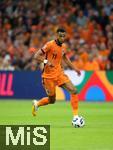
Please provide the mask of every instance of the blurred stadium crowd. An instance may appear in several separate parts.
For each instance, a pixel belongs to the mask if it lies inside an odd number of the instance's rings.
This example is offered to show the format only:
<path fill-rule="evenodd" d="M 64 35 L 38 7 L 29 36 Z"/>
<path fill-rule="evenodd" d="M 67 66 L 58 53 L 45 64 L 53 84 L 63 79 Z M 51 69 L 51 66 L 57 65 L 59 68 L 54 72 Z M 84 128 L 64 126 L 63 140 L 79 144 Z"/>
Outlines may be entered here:
<path fill-rule="evenodd" d="M 34 51 L 40 48 L 48 41 L 55 38 L 55 33 L 56 29 L 60 26 L 64 27 L 68 33 L 66 42 L 67 44 L 67 54 L 73 63 L 75 65 L 82 70 L 88 70 L 86 71 L 97 70 L 108 70 L 113 69 L 113 0 L 53 0 L 9 0 L 0 1 L 0 70 L 36 70 L 36 65 L 32 63 L 32 58 Z M 67 68 L 67 66 L 64 67 Z"/>

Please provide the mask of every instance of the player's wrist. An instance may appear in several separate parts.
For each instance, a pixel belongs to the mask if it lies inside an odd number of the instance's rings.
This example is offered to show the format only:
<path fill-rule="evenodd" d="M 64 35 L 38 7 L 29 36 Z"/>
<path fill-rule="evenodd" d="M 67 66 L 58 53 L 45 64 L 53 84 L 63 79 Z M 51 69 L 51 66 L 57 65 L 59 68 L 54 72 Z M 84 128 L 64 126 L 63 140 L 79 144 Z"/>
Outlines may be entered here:
<path fill-rule="evenodd" d="M 46 59 L 44 59 L 43 63 L 46 64 L 48 63 L 48 60 Z"/>

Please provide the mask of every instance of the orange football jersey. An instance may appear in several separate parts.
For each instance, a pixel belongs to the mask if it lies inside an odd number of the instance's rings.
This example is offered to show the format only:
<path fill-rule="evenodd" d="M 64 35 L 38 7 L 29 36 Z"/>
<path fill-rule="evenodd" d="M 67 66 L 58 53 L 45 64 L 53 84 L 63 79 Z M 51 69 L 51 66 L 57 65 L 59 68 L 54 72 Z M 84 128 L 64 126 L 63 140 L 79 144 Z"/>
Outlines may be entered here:
<path fill-rule="evenodd" d="M 66 48 L 65 44 L 59 45 L 57 41 L 56 40 L 52 40 L 52 41 L 46 43 L 42 49 L 42 50 L 45 55 L 46 59 L 50 62 L 51 62 L 54 67 L 50 66 L 47 64 L 45 65 L 44 70 L 42 77 L 47 78 L 54 78 L 60 75 L 63 70 L 62 69 L 61 64 L 62 60 L 62 56 L 64 55 Z"/>

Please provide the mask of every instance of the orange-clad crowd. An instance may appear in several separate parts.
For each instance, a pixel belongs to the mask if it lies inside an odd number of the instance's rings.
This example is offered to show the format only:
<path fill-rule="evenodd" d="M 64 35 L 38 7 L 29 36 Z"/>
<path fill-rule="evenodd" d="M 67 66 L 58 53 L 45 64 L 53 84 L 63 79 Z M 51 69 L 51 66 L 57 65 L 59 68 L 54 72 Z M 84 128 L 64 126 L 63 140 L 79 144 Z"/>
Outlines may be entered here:
<path fill-rule="evenodd" d="M 20 0 L 16 1 L 10 0 L 0 1 L 0 70 L 36 70 L 36 65 L 32 61 L 32 57 L 34 52 L 43 46 L 46 42 L 55 38 L 55 32 L 58 27 L 64 27 L 67 32 L 67 37 L 66 41 L 67 47 L 67 54 L 73 63 L 75 65 L 82 70 L 90 71 L 97 70 L 109 70 L 113 69 L 113 0 L 70 0 L 42 0 L 32 0 L 34 1 Z M 67 66 L 64 67 L 67 68 Z"/>

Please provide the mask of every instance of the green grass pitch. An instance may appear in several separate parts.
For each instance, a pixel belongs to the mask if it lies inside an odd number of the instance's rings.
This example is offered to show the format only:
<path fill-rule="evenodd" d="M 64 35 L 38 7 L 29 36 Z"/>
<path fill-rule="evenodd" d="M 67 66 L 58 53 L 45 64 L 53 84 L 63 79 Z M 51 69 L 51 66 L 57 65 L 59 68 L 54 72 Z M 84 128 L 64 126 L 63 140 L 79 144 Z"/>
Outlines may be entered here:
<path fill-rule="evenodd" d="M 72 118 L 72 114 L 71 107 L 69 102 L 56 102 L 56 104 L 52 105 L 45 106 L 40 108 L 38 112 L 37 117 L 32 117 L 31 112 L 31 101 L 15 100 L 10 101 L 8 100 L 3 100 L 1 101 L 0 102 L 0 124 L 34 124 L 34 125 L 38 124 L 40 125 L 45 124 L 49 124 L 51 128 L 50 127 L 51 133 L 50 132 L 51 144 L 51 150 L 113 150 L 113 103 L 100 103 L 80 102 L 79 105 L 79 109 L 80 115 L 82 115 L 85 119 L 86 124 L 84 128 L 73 128 L 71 124 Z"/>

